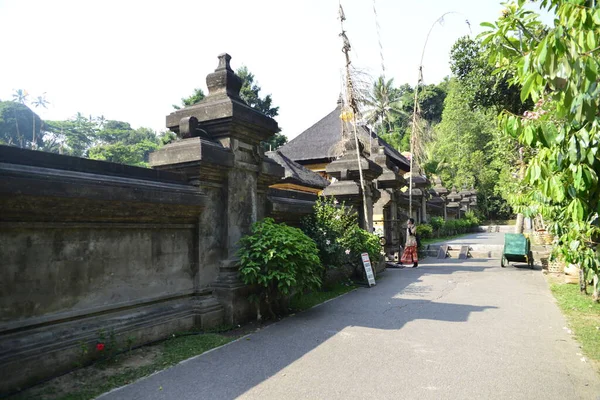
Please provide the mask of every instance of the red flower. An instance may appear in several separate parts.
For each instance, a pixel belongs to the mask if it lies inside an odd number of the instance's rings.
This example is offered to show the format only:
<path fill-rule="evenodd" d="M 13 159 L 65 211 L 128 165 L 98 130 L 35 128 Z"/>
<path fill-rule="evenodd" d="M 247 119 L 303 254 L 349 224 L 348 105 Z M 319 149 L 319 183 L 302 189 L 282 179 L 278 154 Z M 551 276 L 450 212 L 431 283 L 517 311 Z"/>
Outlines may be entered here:
<path fill-rule="evenodd" d="M 96 346 L 96 350 L 99 351 L 103 351 L 105 347 L 105 344 L 103 343 L 97 343 Z"/>

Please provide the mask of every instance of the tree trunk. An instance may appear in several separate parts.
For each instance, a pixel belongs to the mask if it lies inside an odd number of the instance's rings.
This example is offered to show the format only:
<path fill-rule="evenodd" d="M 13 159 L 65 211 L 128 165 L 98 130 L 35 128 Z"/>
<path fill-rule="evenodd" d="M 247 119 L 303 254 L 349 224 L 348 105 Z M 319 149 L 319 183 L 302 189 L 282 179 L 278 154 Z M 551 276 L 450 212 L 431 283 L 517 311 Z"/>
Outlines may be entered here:
<path fill-rule="evenodd" d="M 597 302 L 600 300 L 599 295 L 599 276 L 596 274 L 593 279 L 593 284 L 592 297 L 595 302 Z"/>
<path fill-rule="evenodd" d="M 584 294 L 587 294 L 587 282 L 585 278 L 585 274 L 583 269 L 581 267 L 579 270 L 579 276 L 580 292 Z"/>
<path fill-rule="evenodd" d="M 515 227 L 515 233 L 521 233 L 523 232 L 524 218 L 524 217 L 522 213 L 518 213 L 517 215 Z"/>
<path fill-rule="evenodd" d="M 32 123 L 33 127 L 32 138 L 32 144 L 31 148 L 34 149 L 36 149 L 36 143 L 35 126 L 35 115 L 32 110 Z"/>

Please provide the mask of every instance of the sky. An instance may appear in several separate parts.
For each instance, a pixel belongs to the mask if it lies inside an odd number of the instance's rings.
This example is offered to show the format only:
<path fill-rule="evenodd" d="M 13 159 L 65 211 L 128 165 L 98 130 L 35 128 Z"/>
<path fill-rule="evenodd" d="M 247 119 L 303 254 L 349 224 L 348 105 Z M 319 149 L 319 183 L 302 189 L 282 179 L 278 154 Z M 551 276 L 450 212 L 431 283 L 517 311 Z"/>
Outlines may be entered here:
<path fill-rule="evenodd" d="M 135 128 L 143 126 L 159 131 L 165 130 L 165 116 L 198 86 L 206 91 L 205 77 L 217 67 L 219 53 L 230 53 L 233 70 L 245 64 L 262 88 L 261 95 L 272 94 L 273 106 L 279 106 L 278 123 L 284 134 L 291 140 L 334 109 L 341 89 L 341 75 L 344 62 L 338 15 L 338 0 L 156 0 L 152 1 L 124 0 L 0 0 L 0 34 L 3 52 L 0 64 L 0 100 L 10 100 L 16 89 L 27 89 L 31 100 L 45 92 L 49 109 L 34 109 L 44 119 L 67 119 L 78 113 L 129 122 Z M 435 23 L 424 53 L 423 70 L 425 84 L 438 83 L 449 74 L 449 52 L 454 42 L 463 35 L 476 35 L 482 31 L 480 22 L 497 20 L 502 8 L 499 0 L 342 0 L 346 20 L 344 29 L 352 45 L 351 57 L 354 66 L 374 77 L 379 76 L 382 70 L 376 23 L 379 23 L 386 78 L 394 78 L 395 85 L 416 83 L 419 63 L 428 32 Z M 435 24 L 436 20 L 448 12 L 442 24 Z"/>

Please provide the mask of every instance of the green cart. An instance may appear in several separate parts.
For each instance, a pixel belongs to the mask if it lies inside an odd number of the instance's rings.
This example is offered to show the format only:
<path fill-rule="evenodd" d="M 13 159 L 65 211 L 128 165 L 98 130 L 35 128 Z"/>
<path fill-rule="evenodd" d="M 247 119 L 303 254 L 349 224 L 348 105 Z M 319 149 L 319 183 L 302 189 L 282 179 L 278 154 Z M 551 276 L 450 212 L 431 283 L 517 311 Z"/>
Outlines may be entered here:
<path fill-rule="evenodd" d="M 503 253 L 501 261 L 501 267 L 505 268 L 511 262 L 518 262 L 527 263 L 530 268 L 534 269 L 534 262 L 529 239 L 522 234 L 506 233 L 505 238 Z"/>

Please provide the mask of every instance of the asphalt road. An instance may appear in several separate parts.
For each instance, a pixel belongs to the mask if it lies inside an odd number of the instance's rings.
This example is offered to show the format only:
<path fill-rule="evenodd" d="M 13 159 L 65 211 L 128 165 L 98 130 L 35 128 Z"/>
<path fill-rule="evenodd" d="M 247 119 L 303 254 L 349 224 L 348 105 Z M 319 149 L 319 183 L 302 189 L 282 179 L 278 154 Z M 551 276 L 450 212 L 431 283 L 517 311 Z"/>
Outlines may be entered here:
<path fill-rule="evenodd" d="M 255 399 L 600 399 L 600 379 L 588 361 L 582 361 L 581 350 L 566 329 L 566 324 L 540 272 L 515 268 L 500 269 L 497 260 L 467 261 L 450 260 L 440 264 L 425 264 L 417 269 L 387 270 L 374 289 L 361 288 L 327 303 L 279 322 L 247 337 L 197 357 L 103 396 L 102 400 L 117 399 Z"/>
<path fill-rule="evenodd" d="M 474 233 L 465 235 L 458 238 L 437 242 L 431 244 L 445 244 L 457 246 L 464 245 L 504 245 L 504 233 L 493 233 L 481 232 L 479 233 Z"/>

